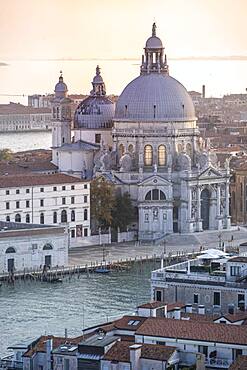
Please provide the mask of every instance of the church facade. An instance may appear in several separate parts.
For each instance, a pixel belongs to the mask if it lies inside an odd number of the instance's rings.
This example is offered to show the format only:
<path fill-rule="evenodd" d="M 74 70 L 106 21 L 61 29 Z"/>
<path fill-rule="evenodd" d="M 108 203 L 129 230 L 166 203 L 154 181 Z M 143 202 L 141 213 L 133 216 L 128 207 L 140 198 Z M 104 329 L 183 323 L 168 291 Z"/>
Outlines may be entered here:
<path fill-rule="evenodd" d="M 201 137 L 197 126 L 194 107 L 190 96 L 182 84 L 170 76 L 167 61 L 162 42 L 156 34 L 156 26 L 154 23 L 151 36 L 147 40 L 142 58 L 139 76 L 128 84 L 119 97 L 116 107 L 106 95 L 105 86 L 98 67 L 92 83 L 93 87 L 89 97 L 78 107 L 74 119 L 75 136 L 72 142 L 66 137 L 52 150 L 72 158 L 65 161 L 60 154 L 55 154 L 54 158 L 60 157 L 58 164 L 60 171 L 88 178 L 103 175 L 112 182 L 123 192 L 128 191 L 134 204 L 138 209 L 138 225 L 139 239 L 150 240 L 160 239 L 171 233 L 190 233 L 206 230 L 218 230 L 230 228 L 229 204 L 229 181 L 230 175 L 228 162 L 223 169 L 218 166 L 216 155 L 210 151 L 210 143 L 205 143 Z M 53 127 L 63 126 L 62 121 L 57 120 Z M 60 132 L 66 132 L 67 122 L 64 128 L 60 128 Z M 72 152 L 77 159 L 73 159 Z"/>

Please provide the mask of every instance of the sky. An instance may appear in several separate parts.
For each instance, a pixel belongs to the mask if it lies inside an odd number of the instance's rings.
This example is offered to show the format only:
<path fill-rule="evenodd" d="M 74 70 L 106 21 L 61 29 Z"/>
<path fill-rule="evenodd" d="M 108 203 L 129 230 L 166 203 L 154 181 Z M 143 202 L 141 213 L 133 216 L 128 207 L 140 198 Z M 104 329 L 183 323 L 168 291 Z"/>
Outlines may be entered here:
<path fill-rule="evenodd" d="M 247 55 L 247 33 L 246 28 L 247 0 L 84 0 L 0 0 L 0 62 L 16 59 L 19 60 L 42 59 L 77 58 L 91 59 L 96 58 L 108 59 L 123 58 L 139 58 L 141 49 L 144 45 L 144 41 L 150 34 L 153 21 L 157 23 L 157 36 L 162 35 L 163 44 L 169 52 L 170 57 Z"/>

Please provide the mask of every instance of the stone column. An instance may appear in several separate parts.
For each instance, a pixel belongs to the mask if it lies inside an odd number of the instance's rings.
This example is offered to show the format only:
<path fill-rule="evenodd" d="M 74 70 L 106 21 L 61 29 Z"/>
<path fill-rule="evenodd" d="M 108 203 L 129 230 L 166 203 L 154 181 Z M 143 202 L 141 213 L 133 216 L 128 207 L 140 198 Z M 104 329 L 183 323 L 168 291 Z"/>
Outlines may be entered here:
<path fill-rule="evenodd" d="M 141 138 L 143 137 L 139 138 L 139 162 L 138 164 L 139 168 L 143 168 L 144 162 L 144 157 L 143 159 L 144 153 L 144 149 L 143 138 Z"/>
<path fill-rule="evenodd" d="M 201 212 L 201 192 L 199 184 L 197 187 L 197 231 L 202 231 L 202 227 Z"/>
<path fill-rule="evenodd" d="M 221 208 L 221 188 L 219 184 L 218 183 L 217 190 L 217 208 L 216 212 L 217 214 L 218 230 L 221 230 L 222 229 L 222 225 Z"/>
<path fill-rule="evenodd" d="M 226 223 L 226 228 L 229 229 L 231 225 L 231 222 L 229 212 L 229 180 L 228 178 L 226 182 L 225 195 L 225 207 Z"/>

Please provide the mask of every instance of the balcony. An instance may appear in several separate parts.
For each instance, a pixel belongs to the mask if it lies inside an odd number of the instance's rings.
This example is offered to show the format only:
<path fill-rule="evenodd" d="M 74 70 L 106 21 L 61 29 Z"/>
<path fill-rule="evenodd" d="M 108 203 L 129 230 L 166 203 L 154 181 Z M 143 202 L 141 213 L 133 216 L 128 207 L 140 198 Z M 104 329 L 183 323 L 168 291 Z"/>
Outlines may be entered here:
<path fill-rule="evenodd" d="M 211 368 L 224 369 L 228 369 L 232 363 L 232 361 L 228 359 L 216 358 L 206 358 L 205 360 L 205 364 L 206 368 L 207 366 Z"/>

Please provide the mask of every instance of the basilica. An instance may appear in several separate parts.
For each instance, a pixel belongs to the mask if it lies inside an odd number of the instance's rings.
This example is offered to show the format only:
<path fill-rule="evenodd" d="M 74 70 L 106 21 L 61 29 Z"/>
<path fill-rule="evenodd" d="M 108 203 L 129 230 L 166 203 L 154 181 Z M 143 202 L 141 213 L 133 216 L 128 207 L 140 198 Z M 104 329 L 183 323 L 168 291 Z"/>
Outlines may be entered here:
<path fill-rule="evenodd" d="M 68 90 L 62 75 L 55 87 L 55 95 L 52 101 L 52 141 L 53 163 L 57 165 L 60 172 L 88 179 L 98 176 L 104 176 L 123 192 L 129 192 L 132 200 L 138 211 L 138 231 L 140 240 L 158 240 L 171 233 L 191 233 L 206 230 L 218 230 L 230 228 L 229 202 L 229 184 L 230 174 L 228 162 L 223 169 L 218 164 L 216 155 L 210 151 L 210 144 L 202 139 L 198 130 L 194 107 L 190 96 L 184 86 L 170 75 L 167 59 L 161 39 L 156 34 L 156 25 L 153 24 L 151 36 L 147 39 L 142 57 L 139 76 L 129 83 L 118 98 L 116 105 L 106 94 L 106 88 L 98 65 L 92 83 L 92 89 L 88 97 L 79 104 L 72 119 L 71 114 L 71 101 L 66 94 Z"/>

